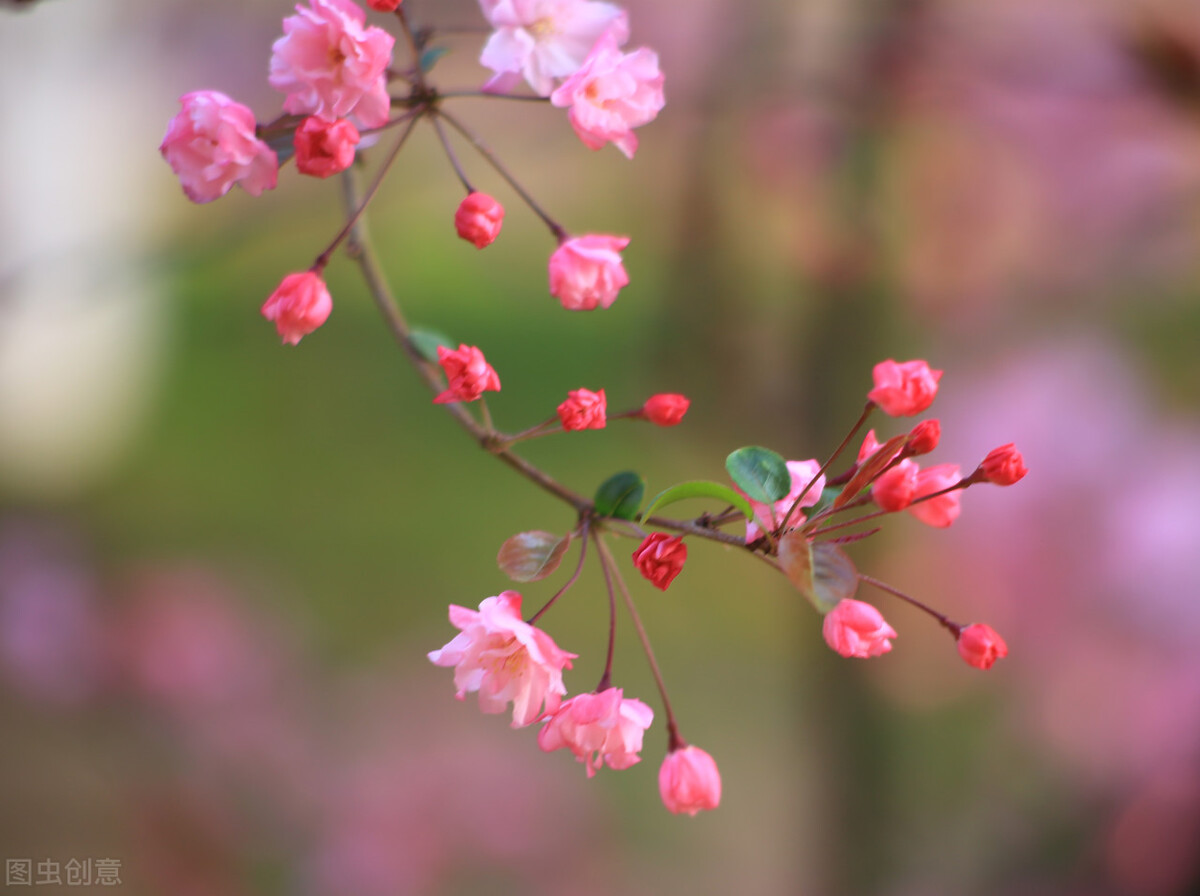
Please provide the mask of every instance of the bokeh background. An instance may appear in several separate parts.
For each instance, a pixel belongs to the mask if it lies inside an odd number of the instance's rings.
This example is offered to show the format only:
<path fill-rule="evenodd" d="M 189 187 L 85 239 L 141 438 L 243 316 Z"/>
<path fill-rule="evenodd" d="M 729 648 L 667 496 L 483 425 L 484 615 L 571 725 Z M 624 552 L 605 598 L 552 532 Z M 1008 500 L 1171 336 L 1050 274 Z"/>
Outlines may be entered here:
<path fill-rule="evenodd" d="M 972 488 L 952 529 L 932 531 L 905 515 L 852 553 L 861 567 L 966 621 L 987 621 L 1007 637 L 1011 656 L 985 675 L 962 664 L 944 631 L 882 594 L 877 601 L 901 635 L 892 654 L 867 662 L 840 660 L 822 644 L 818 619 L 780 577 L 746 557 L 701 543 L 667 594 L 633 581 L 686 737 L 719 758 L 726 790 L 720 811 L 677 819 L 660 806 L 655 781 L 666 739 L 657 723 L 638 767 L 586 780 L 581 767 L 452 695 L 451 675 L 423 658 L 451 637 L 447 604 L 473 605 L 507 587 L 494 552 L 515 531 L 570 527 L 567 511 L 482 454 L 428 401 L 344 257 L 328 268 L 335 314 L 297 349 L 281 347 L 257 308 L 285 273 L 306 267 L 340 225 L 337 187 L 283 170 L 276 192 L 191 206 L 156 150 L 182 92 L 220 88 L 271 119 L 282 99 L 265 84 L 267 58 L 289 4 L 272 0 L 43 0 L 0 8 L 0 858 L 38 862 L 118 858 L 125 892 L 185 896 L 244 894 L 971 894 L 1176 896 L 1200 890 L 1200 302 L 1200 3 L 1183 0 L 630 0 L 633 42 L 660 51 L 669 102 L 633 161 L 581 146 L 559 109 L 462 99 L 455 106 L 570 230 L 628 233 L 631 284 L 609 311 L 566 315 L 545 292 L 549 235 L 504 185 L 460 144 L 471 174 L 509 208 L 502 239 L 481 253 L 453 237 L 459 185 L 426 128 L 406 148 L 372 211 L 373 236 L 410 319 L 484 348 L 505 384 L 490 406 L 509 431 L 542 420 L 572 387 L 606 388 L 611 408 L 635 407 L 652 391 L 683 391 L 694 401 L 684 426 L 666 431 L 628 424 L 529 445 L 528 456 L 581 492 L 621 469 L 638 468 L 653 492 L 683 478 L 721 479 L 725 454 L 742 444 L 765 444 L 794 459 L 825 456 L 856 417 L 877 359 L 923 357 L 946 371 L 937 405 L 945 436 L 933 460 L 971 467 L 993 446 L 1015 440 L 1032 472 L 1014 489 Z M 578 660 L 567 687 L 588 690 L 602 667 L 606 607 L 600 573 L 592 567 L 543 624 Z M 468 0 L 405 0 L 417 21 L 462 28 L 435 74 L 445 88 L 479 85 L 482 18 Z M 616 682 L 656 706 L 647 667 L 623 623 Z M 523 589 L 534 606 L 558 587 L 554 579 Z"/>

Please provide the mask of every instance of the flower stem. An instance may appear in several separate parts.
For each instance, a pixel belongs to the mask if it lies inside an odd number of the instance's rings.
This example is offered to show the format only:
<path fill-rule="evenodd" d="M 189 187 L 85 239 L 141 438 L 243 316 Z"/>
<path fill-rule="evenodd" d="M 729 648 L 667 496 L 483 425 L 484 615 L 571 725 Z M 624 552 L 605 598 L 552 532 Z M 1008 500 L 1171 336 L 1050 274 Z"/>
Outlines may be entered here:
<path fill-rule="evenodd" d="M 859 573 L 858 577 L 859 581 L 873 586 L 905 601 L 935 618 L 941 625 L 949 630 L 957 638 L 963 626 L 950 620 L 947 616 L 938 612 L 927 605 L 886 583 L 867 575 Z"/>
<path fill-rule="evenodd" d="M 585 562 L 590 526 L 590 516 L 584 515 L 581 520 L 580 539 L 580 556 L 576 567 L 570 579 L 528 620 L 528 624 L 533 625 L 542 615 L 546 613 L 561 596 L 574 586 L 580 575 Z"/>

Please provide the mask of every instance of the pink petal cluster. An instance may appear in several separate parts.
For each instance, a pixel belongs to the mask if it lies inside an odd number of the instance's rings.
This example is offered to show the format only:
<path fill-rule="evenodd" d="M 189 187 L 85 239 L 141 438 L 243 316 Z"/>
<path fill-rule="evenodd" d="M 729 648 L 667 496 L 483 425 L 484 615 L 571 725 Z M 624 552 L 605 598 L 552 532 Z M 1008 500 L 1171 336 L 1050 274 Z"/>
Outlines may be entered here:
<path fill-rule="evenodd" d="M 762 531 L 757 521 L 762 521 L 773 529 L 779 526 L 783 518 L 802 491 L 817 474 L 820 469 L 820 462 L 814 459 L 802 461 L 787 461 L 786 465 L 791 477 L 791 487 L 787 496 L 770 506 L 753 500 L 747 497 L 755 513 L 756 520 L 747 520 L 745 542 L 749 544 L 761 536 Z M 787 522 L 787 527 L 792 528 L 801 524 L 805 518 L 802 509 L 818 504 L 825 486 L 825 477 L 823 474 L 817 478 Z"/>
<path fill-rule="evenodd" d="M 484 391 L 500 391 L 501 385 L 497 373 L 487 362 L 481 350 L 476 347 L 461 344 L 457 350 L 451 350 L 442 345 L 437 346 L 438 361 L 447 378 L 448 388 L 433 399 L 434 403 L 445 403 L 477 400 Z"/>
<path fill-rule="evenodd" d="M 568 392 L 568 399 L 558 406 L 557 415 L 565 431 L 577 431 L 587 429 L 601 429 L 606 427 L 606 397 L 603 388 L 596 393 L 583 388 Z"/>
<path fill-rule="evenodd" d="M 461 632 L 442 648 L 428 653 L 428 658 L 436 665 L 455 668 L 456 697 L 462 701 L 468 692 L 478 692 L 480 709 L 486 713 L 502 713 L 510 701 L 513 705 L 513 728 L 526 726 L 557 710 L 566 691 L 561 673 L 577 655 L 561 650 L 545 632 L 524 622 L 521 617 L 521 594 L 511 591 L 481 601 L 478 612 L 456 605 L 449 607 L 449 620 Z"/>
<path fill-rule="evenodd" d="M 563 242 L 550 257 L 548 268 L 550 293 L 568 310 L 592 310 L 598 307 L 607 308 L 614 302 L 620 289 L 630 282 L 619 253 L 629 244 L 629 237 L 593 234 L 569 239 Z"/>
<path fill-rule="evenodd" d="M 628 17 L 624 10 L 612 4 L 590 0 L 479 0 L 483 13 L 495 30 L 481 52 L 480 63 L 496 73 L 485 86 L 485 91 L 508 92 L 514 88 L 522 76 L 539 96 L 549 96 L 556 80 L 567 77 L 579 69 L 598 40 L 608 32 L 619 45 L 628 40 Z"/>
<path fill-rule="evenodd" d="M 876 477 L 871 486 L 872 499 L 883 511 L 894 512 L 906 509 L 915 517 L 928 525 L 939 527 L 949 527 L 960 513 L 961 491 L 956 491 L 925 501 L 915 503 L 919 498 L 942 490 L 960 481 L 959 466 L 950 464 L 943 464 L 921 469 L 916 461 L 906 458 Z M 935 443 L 940 433 L 940 425 L 930 439 L 930 431 L 918 433 L 919 429 L 927 423 L 937 425 L 937 421 L 926 421 L 914 428 L 909 447 L 916 441 L 919 447 L 931 440 Z M 867 433 L 858 456 L 860 464 L 881 446 L 872 430 Z"/>
<path fill-rule="evenodd" d="M 673 537 L 663 532 L 655 532 L 647 536 L 632 555 L 633 563 L 640 573 L 657 588 L 665 591 L 677 575 L 681 572 L 687 557 L 687 547 L 680 536 Z"/>
<path fill-rule="evenodd" d="M 1014 484 L 1025 476 L 1028 470 L 1024 463 L 1022 455 L 1012 443 L 991 450 L 979 467 L 986 481 L 1002 486 L 1006 486 Z"/>
<path fill-rule="evenodd" d="M 324 281 L 316 271 L 310 270 L 287 275 L 262 306 L 261 313 L 267 319 L 274 322 L 283 343 L 295 345 L 325 322 L 332 310 L 332 300 Z"/>
<path fill-rule="evenodd" d="M 359 132 L 353 123 L 346 119 L 330 121 L 311 115 L 297 129 L 294 136 L 294 142 L 297 170 L 304 174 L 321 178 L 326 178 L 346 170 L 354 161 L 356 147 L 360 140 Z"/>
<path fill-rule="evenodd" d="M 457 234 L 461 238 L 481 249 L 491 244 L 500 233 L 505 212 L 501 203 L 487 193 L 472 191 L 460 204 L 456 212 L 454 221 Z"/>
<path fill-rule="evenodd" d="M 625 769 L 639 762 L 644 732 L 653 721 L 653 711 L 641 701 L 623 698 L 623 691 L 618 688 L 610 688 L 598 693 L 581 694 L 562 703 L 538 734 L 538 747 L 547 752 L 562 748 L 569 748 L 578 761 L 585 763 L 589 779 L 604 764 L 615 770 Z"/>
<path fill-rule="evenodd" d="M 917 476 L 913 497 L 914 503 L 907 508 L 908 512 L 925 524 L 935 527 L 944 528 L 950 526 L 960 514 L 961 491 L 954 491 L 926 501 L 916 501 L 925 496 L 940 491 L 960 481 L 961 477 L 959 467 L 953 464 L 942 464 L 920 470 Z"/>
<path fill-rule="evenodd" d="M 558 107 L 570 107 L 568 117 L 575 131 L 585 145 L 596 151 L 611 141 L 628 159 L 633 157 L 639 143 L 632 129 L 652 121 L 665 104 L 663 89 L 664 77 L 659 69 L 657 53 L 643 47 L 629 54 L 620 52 L 615 32 L 608 31 L 596 44 L 581 67 L 563 82 L 551 95 L 551 103 Z"/>
<path fill-rule="evenodd" d="M 691 745 L 671 751 L 665 758 L 659 772 L 659 785 L 662 801 L 668 810 L 676 814 L 686 813 L 693 816 L 700 811 L 718 808 L 721 795 L 721 780 L 715 760 L 706 751 Z"/>
<path fill-rule="evenodd" d="M 930 406 L 936 396 L 939 380 L 943 372 L 939 370 L 932 370 L 924 360 L 916 360 L 900 363 L 890 359 L 875 365 L 873 371 L 874 387 L 866 396 L 890 416 L 913 416 L 922 412 Z"/>
<path fill-rule="evenodd" d="M 654 424 L 662 427 L 675 426 L 681 421 L 690 406 L 690 400 L 682 394 L 668 393 L 663 393 L 654 395 L 647 399 L 641 410 L 641 415 Z"/>
<path fill-rule="evenodd" d="M 977 623 L 965 627 L 960 631 L 957 641 L 958 651 L 963 660 L 973 667 L 985 670 L 990 669 L 997 659 L 1007 656 L 1008 648 L 1002 637 L 989 626 Z"/>
<path fill-rule="evenodd" d="M 237 182 L 250 194 L 256 196 L 276 186 L 278 169 L 277 155 L 266 143 L 256 137 L 256 119 L 250 109 L 218 91 L 202 90 L 180 96 L 181 110 L 171 120 L 159 150 L 177 176 L 187 197 L 195 203 L 206 203 L 225 195 Z"/>
<path fill-rule="evenodd" d="M 282 107 L 288 113 L 313 115 L 329 120 L 354 116 L 363 125 L 370 128 L 379 127 L 388 121 L 390 102 L 386 87 L 386 70 L 390 64 L 394 38 L 384 30 L 373 26 L 365 27 L 365 12 L 350 0 L 309 0 L 310 7 L 296 6 L 297 14 L 283 19 L 284 36 L 273 43 L 269 77 L 271 86 L 287 94 Z"/>
<path fill-rule="evenodd" d="M 823 623 L 823 635 L 827 644 L 841 656 L 867 658 L 881 655 L 891 650 L 891 639 L 897 637 L 897 633 L 886 622 L 879 611 L 872 605 L 852 599 L 843 599 L 825 615 Z"/>

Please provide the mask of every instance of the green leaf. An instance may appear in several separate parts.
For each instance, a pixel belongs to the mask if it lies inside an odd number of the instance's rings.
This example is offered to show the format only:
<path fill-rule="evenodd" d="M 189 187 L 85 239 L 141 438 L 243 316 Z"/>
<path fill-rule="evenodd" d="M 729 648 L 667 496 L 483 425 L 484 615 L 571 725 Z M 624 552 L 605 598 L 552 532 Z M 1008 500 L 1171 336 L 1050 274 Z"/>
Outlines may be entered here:
<path fill-rule="evenodd" d="M 781 567 L 790 581 L 821 614 L 827 613 L 841 600 L 853 597 L 857 590 L 858 574 L 851 560 L 840 547 L 830 542 L 810 543 L 799 530 L 786 533 L 780 538 L 778 555 Z"/>
<path fill-rule="evenodd" d="M 410 330 L 409 339 L 413 345 L 424 358 L 432 363 L 438 363 L 437 347 L 440 345 L 452 350 L 456 348 L 453 342 L 439 331 L 423 328 L 414 328 Z"/>
<path fill-rule="evenodd" d="M 734 482 L 753 500 L 769 504 L 785 498 L 791 489 L 791 477 L 784 459 L 778 454 L 768 449 L 756 446 L 747 446 L 736 450 L 727 457 L 726 468 Z"/>
<path fill-rule="evenodd" d="M 691 498 L 713 498 L 733 506 L 748 518 L 753 518 L 753 510 L 745 497 L 726 485 L 708 481 L 688 481 L 669 487 L 656 496 L 641 516 L 643 520 L 649 517 L 657 510 L 679 501 Z"/>
<path fill-rule="evenodd" d="M 614 475 L 600 485 L 595 495 L 594 502 L 597 515 L 629 520 L 636 518 L 644 492 L 644 483 L 640 475 L 632 471 L 626 471 Z"/>
<path fill-rule="evenodd" d="M 436 46 L 426 49 L 421 55 L 419 61 L 419 65 L 422 72 L 428 73 L 442 56 L 449 52 L 449 48 L 445 47 Z"/>
<path fill-rule="evenodd" d="M 497 562 L 501 570 L 516 582 L 533 582 L 547 577 L 557 569 L 570 543 L 572 537 L 570 533 L 561 536 L 536 530 L 519 533 L 506 540 L 498 552 Z"/>

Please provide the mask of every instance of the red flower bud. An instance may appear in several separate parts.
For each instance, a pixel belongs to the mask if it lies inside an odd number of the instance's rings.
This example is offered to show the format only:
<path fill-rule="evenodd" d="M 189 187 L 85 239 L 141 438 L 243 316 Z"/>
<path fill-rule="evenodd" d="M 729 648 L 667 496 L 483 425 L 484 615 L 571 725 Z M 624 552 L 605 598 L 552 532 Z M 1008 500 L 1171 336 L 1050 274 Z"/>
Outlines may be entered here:
<path fill-rule="evenodd" d="M 656 587 L 665 591 L 682 569 L 687 557 L 687 546 L 683 544 L 681 536 L 673 537 L 661 532 L 656 532 L 649 535 L 633 553 L 632 557 L 635 566 L 642 575 Z"/>
<path fill-rule="evenodd" d="M 505 212 L 502 205 L 490 195 L 480 192 L 471 192 L 460 204 L 455 215 L 455 225 L 458 236 L 481 249 L 491 244 L 500 232 Z"/>
<path fill-rule="evenodd" d="M 1022 455 L 1012 443 L 991 450 L 979 467 L 986 481 L 1003 486 L 1012 485 L 1024 477 L 1028 471 L 1023 461 Z"/>
<path fill-rule="evenodd" d="M 985 670 L 990 668 L 997 659 L 1005 657 L 1008 652 L 1006 644 L 999 634 L 987 625 L 976 623 L 963 628 L 958 635 L 957 647 L 962 658 L 971 666 Z"/>
<path fill-rule="evenodd" d="M 394 12 L 400 5 L 403 0 L 367 0 L 367 4 L 371 9 L 382 12 Z"/>
<path fill-rule="evenodd" d="M 654 395 L 647 399 L 642 408 L 642 417 L 657 425 L 665 427 L 677 425 L 681 420 L 690 406 L 690 399 L 680 394 L 664 393 Z"/>
<path fill-rule="evenodd" d="M 557 414 L 564 430 L 573 431 L 588 429 L 601 429 L 606 427 L 606 397 L 603 388 L 597 392 L 581 389 L 569 391 L 567 400 L 560 404 L 557 409 Z"/>
<path fill-rule="evenodd" d="M 940 440 L 940 422 L 936 419 L 930 419 L 918 423 L 911 431 L 908 438 L 906 453 L 911 456 L 923 455 L 932 452 L 937 446 Z"/>
<path fill-rule="evenodd" d="M 295 132 L 294 141 L 297 170 L 304 174 L 322 178 L 326 178 L 345 170 L 354 162 L 355 148 L 360 139 L 360 134 L 353 123 L 345 118 L 330 122 L 310 115 Z"/>

